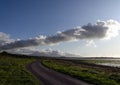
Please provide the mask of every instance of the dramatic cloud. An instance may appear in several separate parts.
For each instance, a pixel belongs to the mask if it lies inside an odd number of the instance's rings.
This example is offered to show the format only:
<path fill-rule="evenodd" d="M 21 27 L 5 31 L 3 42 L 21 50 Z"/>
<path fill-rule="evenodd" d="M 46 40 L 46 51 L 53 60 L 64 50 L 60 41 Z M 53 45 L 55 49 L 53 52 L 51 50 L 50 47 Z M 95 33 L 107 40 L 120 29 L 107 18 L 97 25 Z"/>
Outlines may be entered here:
<path fill-rule="evenodd" d="M 18 40 L 11 43 L 3 44 L 3 41 L 1 45 L 1 41 L 0 43 L 0 50 L 6 50 L 16 48 L 27 47 L 31 46 L 44 45 L 53 45 L 61 42 L 70 41 L 80 40 L 83 39 L 89 41 L 87 40 L 100 39 L 111 39 L 112 37 L 116 37 L 118 34 L 119 29 L 120 31 L 120 23 L 114 20 L 109 20 L 107 21 L 98 21 L 94 24 L 89 23 L 89 24 L 82 26 L 77 27 L 66 31 L 60 32 L 60 31 L 55 34 L 56 35 L 48 36 L 40 36 L 33 39 L 23 40 Z"/>
<path fill-rule="evenodd" d="M 40 36 L 33 39 L 23 40 L 17 40 L 13 42 L 9 43 L 6 44 L 1 46 L 0 49 L 1 50 L 6 50 L 11 49 L 24 47 L 35 46 L 40 45 L 44 45 L 44 37 L 42 36 Z"/>

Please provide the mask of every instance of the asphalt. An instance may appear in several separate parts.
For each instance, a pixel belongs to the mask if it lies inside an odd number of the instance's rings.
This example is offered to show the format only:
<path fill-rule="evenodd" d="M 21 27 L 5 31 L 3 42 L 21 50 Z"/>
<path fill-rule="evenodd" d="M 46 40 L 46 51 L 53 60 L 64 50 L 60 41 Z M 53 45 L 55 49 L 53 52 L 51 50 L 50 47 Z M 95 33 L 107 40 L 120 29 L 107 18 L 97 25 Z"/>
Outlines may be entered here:
<path fill-rule="evenodd" d="M 92 85 L 94 84 L 90 84 L 86 82 L 73 78 L 68 75 L 63 74 L 55 71 L 46 67 L 43 66 L 40 61 L 37 61 L 33 62 L 29 64 L 26 65 L 26 68 L 34 75 L 35 75 L 38 80 L 39 80 L 40 84 L 41 85 L 41 84 L 44 85 Z"/>

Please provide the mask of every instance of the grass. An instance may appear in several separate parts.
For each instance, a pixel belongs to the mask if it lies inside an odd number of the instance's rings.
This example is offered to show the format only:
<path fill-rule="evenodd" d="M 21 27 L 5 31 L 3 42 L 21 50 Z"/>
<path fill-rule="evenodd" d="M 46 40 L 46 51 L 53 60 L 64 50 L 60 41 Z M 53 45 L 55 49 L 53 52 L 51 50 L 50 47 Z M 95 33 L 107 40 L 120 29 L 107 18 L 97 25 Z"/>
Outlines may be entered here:
<path fill-rule="evenodd" d="M 25 67 L 26 64 L 32 62 L 36 60 L 33 58 L 24 58 L 26 57 L 22 58 L 17 56 L 18 55 L 14 56 L 6 54 L 0 54 L 0 85 L 39 85 L 39 84 L 36 78 L 27 71 Z"/>
<path fill-rule="evenodd" d="M 70 61 L 57 60 L 53 60 L 47 59 L 48 60 L 44 60 L 43 59 L 42 64 L 50 68 L 63 73 L 66 74 L 67 74 L 78 79 L 86 81 L 92 83 L 96 85 L 120 85 L 120 71 L 112 70 L 110 69 L 112 68 L 107 68 L 99 66 L 95 66 L 95 68 L 93 65 L 83 64 L 82 63 L 80 64 L 77 63 L 77 64 Z"/>

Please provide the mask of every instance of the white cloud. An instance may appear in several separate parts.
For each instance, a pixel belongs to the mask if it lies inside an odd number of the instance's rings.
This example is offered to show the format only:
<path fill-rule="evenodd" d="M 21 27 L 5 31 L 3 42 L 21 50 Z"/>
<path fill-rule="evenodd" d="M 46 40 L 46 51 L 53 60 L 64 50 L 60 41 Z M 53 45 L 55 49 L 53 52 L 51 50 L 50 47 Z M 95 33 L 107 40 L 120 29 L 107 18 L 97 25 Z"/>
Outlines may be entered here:
<path fill-rule="evenodd" d="M 119 35 L 120 25 L 120 23 L 117 21 L 113 20 L 109 20 L 105 22 L 101 22 L 105 24 L 103 25 L 109 28 L 108 30 L 107 30 L 105 38 L 102 39 L 112 39 L 110 38 L 115 37 Z"/>
<path fill-rule="evenodd" d="M 90 46 L 94 47 L 98 47 L 97 46 L 93 40 L 89 40 L 89 42 L 88 40 L 86 46 L 90 47 Z"/>
<path fill-rule="evenodd" d="M 15 41 L 13 40 L 15 39 L 10 39 L 10 36 L 9 35 L 2 32 L 0 32 L 0 46 L 2 46 Z"/>
<path fill-rule="evenodd" d="M 79 57 L 79 55 L 72 54 L 59 51 L 60 50 L 54 50 L 50 48 L 48 49 L 41 50 L 37 50 L 34 48 L 28 47 L 30 48 L 24 48 L 16 49 L 8 50 L 7 52 L 15 54 L 23 54 L 27 55 L 40 56 L 54 57 L 60 57 L 64 56 L 71 57 Z"/>

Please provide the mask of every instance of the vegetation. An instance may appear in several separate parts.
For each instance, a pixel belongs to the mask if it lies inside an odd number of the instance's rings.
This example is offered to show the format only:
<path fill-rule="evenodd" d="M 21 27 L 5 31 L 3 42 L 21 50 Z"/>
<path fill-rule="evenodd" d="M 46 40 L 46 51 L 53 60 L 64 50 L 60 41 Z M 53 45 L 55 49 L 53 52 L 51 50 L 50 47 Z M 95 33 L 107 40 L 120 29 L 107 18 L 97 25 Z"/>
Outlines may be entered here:
<path fill-rule="evenodd" d="M 82 80 L 92 83 L 96 85 L 120 85 L 120 69 L 118 68 L 107 67 L 96 65 L 94 67 L 94 64 L 85 63 L 84 61 L 84 63 L 82 62 L 76 63 L 76 61 L 73 62 L 73 61 L 54 60 L 46 59 L 47 60 L 42 60 L 42 64 L 50 68 L 63 73 Z"/>
<path fill-rule="evenodd" d="M 10 55 L 4 52 L 5 53 L 1 53 L 0 56 L 0 85 L 38 85 L 38 82 L 33 75 L 32 75 L 26 70 L 25 66 L 26 64 L 31 62 L 35 60 L 34 58 L 25 58 L 25 55 L 24 57 L 15 55 Z"/>

